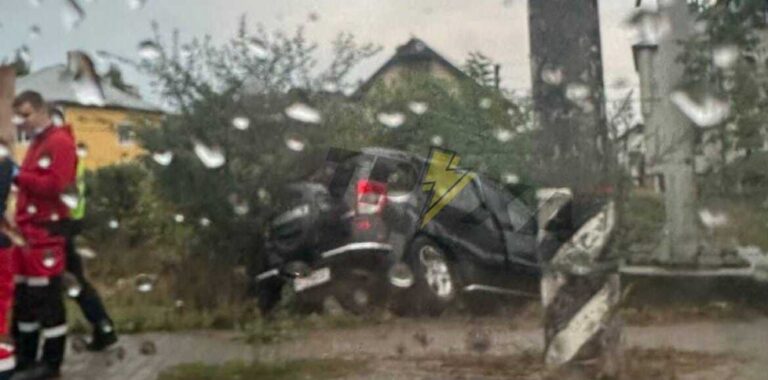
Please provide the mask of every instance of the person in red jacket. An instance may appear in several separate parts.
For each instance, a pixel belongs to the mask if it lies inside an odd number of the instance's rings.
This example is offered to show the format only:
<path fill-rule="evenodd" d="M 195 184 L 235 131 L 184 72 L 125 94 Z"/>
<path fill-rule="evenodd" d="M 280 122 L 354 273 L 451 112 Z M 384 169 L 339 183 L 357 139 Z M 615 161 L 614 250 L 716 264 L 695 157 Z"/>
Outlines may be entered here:
<path fill-rule="evenodd" d="M 9 194 L 16 165 L 10 156 L 9 144 L 0 138 L 0 380 L 9 380 L 15 367 L 14 349 L 10 339 L 8 318 L 12 307 L 14 287 L 14 271 L 13 248 L 11 236 L 13 229 L 4 217 Z"/>
<path fill-rule="evenodd" d="M 32 138 L 25 157 L 14 180 L 18 190 L 15 221 L 27 244 L 14 250 L 17 263 L 17 274 L 14 309 L 17 369 L 14 380 L 33 380 L 58 378 L 64 357 L 67 328 L 61 276 L 65 268 L 65 237 L 61 231 L 60 221 L 69 217 L 69 208 L 60 198 L 70 186 L 74 186 L 77 161 L 75 144 L 70 126 L 55 126 L 51 119 L 49 107 L 38 92 L 29 91 L 19 94 L 13 104 L 15 114 L 24 120 L 19 127 Z M 42 335 L 42 356 L 38 362 L 38 347 Z"/>

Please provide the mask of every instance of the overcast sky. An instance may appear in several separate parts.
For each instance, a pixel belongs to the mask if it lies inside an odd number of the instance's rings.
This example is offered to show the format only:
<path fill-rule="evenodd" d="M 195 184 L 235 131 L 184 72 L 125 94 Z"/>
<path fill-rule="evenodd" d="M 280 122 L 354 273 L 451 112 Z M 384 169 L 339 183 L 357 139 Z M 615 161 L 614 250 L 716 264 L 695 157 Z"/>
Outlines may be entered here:
<path fill-rule="evenodd" d="M 356 77 L 368 76 L 393 54 L 395 48 L 413 36 L 418 37 L 454 63 L 461 63 L 469 51 L 479 50 L 502 64 L 502 86 L 524 91 L 530 87 L 527 0 L 146 0 L 143 8 L 132 10 L 130 3 L 142 0 L 79 0 L 87 16 L 75 30 L 67 31 L 62 22 L 64 0 L 0 0 L 0 59 L 11 56 L 16 48 L 25 44 L 30 47 L 34 69 L 64 62 L 66 51 L 76 49 L 88 51 L 105 50 L 125 56 L 137 57 L 137 44 L 151 35 L 150 21 L 157 20 L 166 33 L 177 27 L 184 37 L 210 35 L 219 42 L 235 32 L 239 17 L 244 14 L 251 23 L 261 23 L 268 29 L 293 30 L 298 24 L 307 23 L 307 36 L 320 44 L 320 59 L 329 57 L 329 43 L 338 32 L 351 31 L 361 41 L 373 42 L 382 46 L 384 50 L 354 73 Z M 637 82 L 631 55 L 632 31 L 625 26 L 625 21 L 636 0 L 599 0 L 606 85 L 609 89 L 609 99 L 620 95 L 609 88 L 621 81 L 633 84 Z M 143 96 L 153 99 L 147 79 L 128 70 L 127 81 L 140 85 Z M 31 29 L 39 26 L 39 37 L 32 36 Z M 309 16 L 314 13 L 319 17 L 312 22 Z M 563 25 L 563 32 L 568 33 L 567 25 Z"/>

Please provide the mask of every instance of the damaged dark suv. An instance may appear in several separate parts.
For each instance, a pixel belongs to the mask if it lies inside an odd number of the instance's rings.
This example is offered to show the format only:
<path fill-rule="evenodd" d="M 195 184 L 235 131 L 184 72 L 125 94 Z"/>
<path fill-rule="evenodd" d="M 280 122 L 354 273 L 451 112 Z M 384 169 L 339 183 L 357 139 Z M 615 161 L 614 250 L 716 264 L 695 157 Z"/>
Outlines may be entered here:
<path fill-rule="evenodd" d="M 403 312 L 437 315 L 461 296 L 469 302 L 488 294 L 529 295 L 536 290 L 521 287 L 521 278 L 533 279 L 538 273 L 535 249 L 537 227 L 533 210 L 496 182 L 475 173 L 427 223 L 423 223 L 424 213 L 440 194 L 427 192 L 423 182 L 431 160 L 404 152 L 380 148 L 368 148 L 358 152 L 331 150 L 324 167 L 305 181 L 289 184 L 282 194 L 283 211 L 270 220 L 263 259 L 251 272 L 261 309 L 267 313 L 278 302 L 284 286 L 292 286 L 302 307 L 319 308 L 328 296 L 332 296 L 348 311 L 359 313 L 387 305 Z"/>

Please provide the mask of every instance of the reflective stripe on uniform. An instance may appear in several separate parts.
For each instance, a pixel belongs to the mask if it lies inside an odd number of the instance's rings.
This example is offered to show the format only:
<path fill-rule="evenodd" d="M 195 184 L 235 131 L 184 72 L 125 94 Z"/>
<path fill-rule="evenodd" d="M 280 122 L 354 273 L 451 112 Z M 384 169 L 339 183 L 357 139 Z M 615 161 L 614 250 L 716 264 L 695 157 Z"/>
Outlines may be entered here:
<path fill-rule="evenodd" d="M 66 324 L 61 325 L 49 328 L 45 328 L 41 331 L 44 338 L 49 339 L 61 337 L 66 336 L 68 329 Z"/>
<path fill-rule="evenodd" d="M 47 286 L 51 283 L 49 277 L 39 276 L 33 277 L 31 276 L 26 278 L 26 282 L 28 286 L 35 287 L 40 287 Z"/>
<path fill-rule="evenodd" d="M 0 373 L 3 372 L 13 371 L 16 365 L 15 357 L 14 356 L 10 356 L 10 357 L 0 359 Z"/>
<path fill-rule="evenodd" d="M 35 332 L 39 330 L 41 326 L 38 322 L 18 322 L 18 328 L 20 332 L 25 333 L 31 333 Z"/>

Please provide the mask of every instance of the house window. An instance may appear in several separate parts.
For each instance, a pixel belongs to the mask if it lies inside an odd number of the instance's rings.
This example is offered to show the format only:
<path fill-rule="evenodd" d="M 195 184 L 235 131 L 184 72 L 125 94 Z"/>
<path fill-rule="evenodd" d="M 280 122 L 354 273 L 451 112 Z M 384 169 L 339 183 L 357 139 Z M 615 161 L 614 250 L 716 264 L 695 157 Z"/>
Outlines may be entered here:
<path fill-rule="evenodd" d="M 120 145 L 132 145 L 134 141 L 135 137 L 135 133 L 134 126 L 130 124 L 121 124 L 117 126 L 118 137 L 118 141 Z"/>

